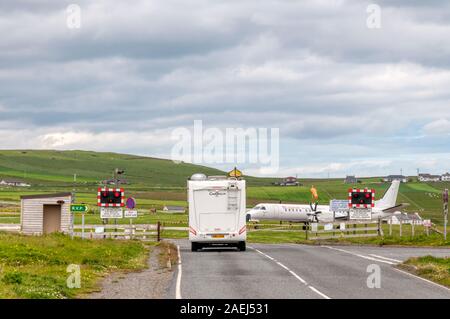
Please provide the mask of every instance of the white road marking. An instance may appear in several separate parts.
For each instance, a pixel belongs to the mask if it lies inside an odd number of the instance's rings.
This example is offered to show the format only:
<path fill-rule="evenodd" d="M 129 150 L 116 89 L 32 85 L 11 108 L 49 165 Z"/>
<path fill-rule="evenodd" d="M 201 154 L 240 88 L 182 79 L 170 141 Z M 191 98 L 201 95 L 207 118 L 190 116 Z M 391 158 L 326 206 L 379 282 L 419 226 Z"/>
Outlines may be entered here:
<path fill-rule="evenodd" d="M 371 256 L 382 259 L 398 263 L 400 263 L 403 261 L 395 259 L 381 256 L 373 254 L 368 254 Z"/>
<path fill-rule="evenodd" d="M 332 299 L 315 288 L 309 285 L 308 287 L 313 291 L 320 295 L 321 296 L 325 299 Z"/>
<path fill-rule="evenodd" d="M 338 251 L 350 254 L 361 258 L 373 261 L 380 262 L 392 265 L 396 265 L 398 263 L 396 263 L 389 261 L 372 257 L 364 255 L 363 255 L 346 250 L 328 246 L 320 246 L 322 247 Z"/>
<path fill-rule="evenodd" d="M 289 272 L 296 278 L 301 282 L 306 285 L 307 285 L 307 282 L 299 276 L 294 272 L 290 270 Z"/>
<path fill-rule="evenodd" d="M 317 289 L 314 287 L 310 285 L 302 278 L 286 266 L 280 262 L 277 261 L 272 257 L 266 254 L 255 248 L 251 247 L 249 247 L 249 248 L 254 250 L 265 257 L 273 261 L 281 267 L 288 271 L 288 272 L 302 283 L 308 287 L 313 291 L 325 299 L 331 299 L 330 297 L 321 292 Z"/>
<path fill-rule="evenodd" d="M 290 269 L 281 263 L 280 262 L 276 262 L 278 265 L 290 272 Z"/>
<path fill-rule="evenodd" d="M 176 299 L 182 299 L 181 292 L 181 278 L 182 274 L 181 257 L 180 248 L 177 244 L 178 260 L 178 271 L 176 285 Z"/>

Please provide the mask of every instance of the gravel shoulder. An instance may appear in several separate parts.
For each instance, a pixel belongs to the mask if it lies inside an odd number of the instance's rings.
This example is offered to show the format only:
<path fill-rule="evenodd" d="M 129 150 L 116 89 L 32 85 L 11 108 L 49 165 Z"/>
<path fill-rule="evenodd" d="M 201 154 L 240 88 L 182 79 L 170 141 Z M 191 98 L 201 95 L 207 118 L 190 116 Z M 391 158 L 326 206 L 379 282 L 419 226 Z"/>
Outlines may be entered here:
<path fill-rule="evenodd" d="M 174 266 L 168 267 L 168 265 L 161 265 L 160 256 L 164 252 L 165 246 L 158 245 L 153 248 L 148 259 L 148 268 L 139 272 L 123 273 L 114 273 L 104 278 L 101 284 L 101 291 L 92 293 L 83 297 L 89 299 L 161 299 L 165 298 L 174 274 L 173 272 Z"/>

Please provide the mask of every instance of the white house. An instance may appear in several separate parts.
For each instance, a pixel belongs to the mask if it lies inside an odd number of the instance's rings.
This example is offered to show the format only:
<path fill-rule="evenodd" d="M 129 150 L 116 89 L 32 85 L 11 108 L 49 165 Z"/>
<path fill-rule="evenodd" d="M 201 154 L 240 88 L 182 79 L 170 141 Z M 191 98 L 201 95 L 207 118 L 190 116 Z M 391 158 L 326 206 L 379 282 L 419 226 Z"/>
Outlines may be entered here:
<path fill-rule="evenodd" d="M 399 225 L 400 223 L 405 224 L 409 224 L 420 225 L 424 224 L 422 219 L 418 213 L 410 214 L 397 212 L 389 219 L 388 220 L 388 224 L 392 223 L 392 225 Z"/>
<path fill-rule="evenodd" d="M 443 174 L 441 177 L 441 181 L 450 181 L 450 173 L 446 172 L 448 173 Z"/>
<path fill-rule="evenodd" d="M 186 210 L 185 207 L 181 206 L 164 206 L 163 211 L 169 213 L 185 213 Z"/>

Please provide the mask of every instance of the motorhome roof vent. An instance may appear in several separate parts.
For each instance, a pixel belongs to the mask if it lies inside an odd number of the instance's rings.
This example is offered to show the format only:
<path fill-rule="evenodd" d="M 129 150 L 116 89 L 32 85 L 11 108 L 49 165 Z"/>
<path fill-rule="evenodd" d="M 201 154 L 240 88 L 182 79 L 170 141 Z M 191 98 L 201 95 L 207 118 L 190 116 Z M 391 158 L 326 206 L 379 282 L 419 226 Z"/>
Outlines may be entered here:
<path fill-rule="evenodd" d="M 208 177 L 204 174 L 200 173 L 196 173 L 191 176 L 190 180 L 196 181 L 200 181 L 208 179 L 206 178 Z"/>

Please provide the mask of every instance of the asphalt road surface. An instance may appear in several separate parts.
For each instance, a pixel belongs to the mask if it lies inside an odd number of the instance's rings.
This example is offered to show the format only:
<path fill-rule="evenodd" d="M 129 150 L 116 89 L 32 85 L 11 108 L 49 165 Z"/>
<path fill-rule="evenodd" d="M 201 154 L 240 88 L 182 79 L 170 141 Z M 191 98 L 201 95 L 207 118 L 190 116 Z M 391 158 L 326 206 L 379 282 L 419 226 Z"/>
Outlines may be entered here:
<path fill-rule="evenodd" d="M 411 257 L 427 255 L 440 256 L 450 256 L 450 249 L 349 246 L 315 246 L 292 244 L 248 244 L 247 252 L 241 252 L 231 249 L 209 249 L 191 253 L 189 241 L 178 241 L 181 261 L 169 290 L 169 298 L 241 299 L 258 298 L 292 299 L 331 298 L 349 299 L 368 298 L 416 298 L 420 299 L 435 298 L 443 298 L 450 299 L 450 289 L 438 285 L 395 268 L 395 265 Z M 379 273 L 379 281 L 374 277 Z"/>

